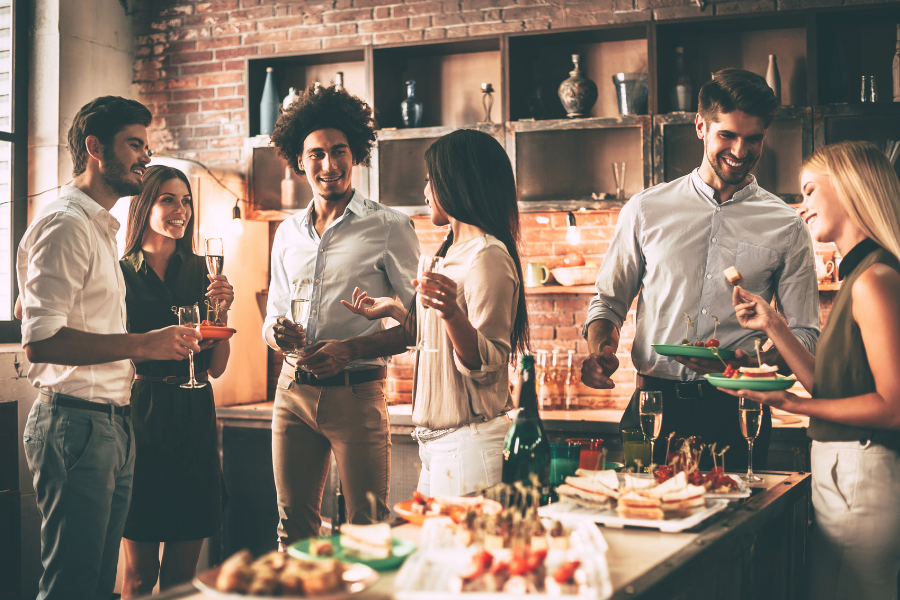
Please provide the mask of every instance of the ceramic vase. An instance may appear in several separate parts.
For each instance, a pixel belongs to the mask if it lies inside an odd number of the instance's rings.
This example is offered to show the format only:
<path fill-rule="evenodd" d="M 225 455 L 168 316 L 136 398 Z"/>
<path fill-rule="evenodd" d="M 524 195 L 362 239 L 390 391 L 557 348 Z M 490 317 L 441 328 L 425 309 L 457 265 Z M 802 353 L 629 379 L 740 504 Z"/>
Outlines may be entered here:
<path fill-rule="evenodd" d="M 586 77 L 580 67 L 580 55 L 574 54 L 572 58 L 574 68 L 569 73 L 570 77 L 561 83 L 558 93 L 561 102 L 566 111 L 569 118 L 575 118 L 588 117 L 591 109 L 596 102 L 598 97 L 597 86 L 593 81 Z"/>
<path fill-rule="evenodd" d="M 404 127 L 409 128 L 416 128 L 421 126 L 423 107 L 421 102 L 416 99 L 415 94 L 415 80 L 406 81 L 407 91 L 407 97 L 402 101 L 400 106 L 401 110 L 401 115 Z"/>

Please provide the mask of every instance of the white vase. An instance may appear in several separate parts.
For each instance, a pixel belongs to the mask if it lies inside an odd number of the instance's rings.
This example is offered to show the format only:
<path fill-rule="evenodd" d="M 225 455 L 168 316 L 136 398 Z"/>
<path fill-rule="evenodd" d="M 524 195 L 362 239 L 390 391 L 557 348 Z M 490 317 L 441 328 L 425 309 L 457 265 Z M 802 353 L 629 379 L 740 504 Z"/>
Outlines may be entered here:
<path fill-rule="evenodd" d="M 781 103 L 781 82 L 777 64 L 776 55 L 770 54 L 766 78 L 766 82 L 773 91 L 779 103 Z"/>

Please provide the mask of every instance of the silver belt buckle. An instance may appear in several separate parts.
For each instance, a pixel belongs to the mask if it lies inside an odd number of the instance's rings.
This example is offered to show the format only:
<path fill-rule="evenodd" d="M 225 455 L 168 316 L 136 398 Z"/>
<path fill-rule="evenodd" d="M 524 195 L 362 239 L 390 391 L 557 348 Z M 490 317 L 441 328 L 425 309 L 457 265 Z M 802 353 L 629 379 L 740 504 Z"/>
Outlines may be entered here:
<path fill-rule="evenodd" d="M 676 398 L 686 400 L 700 399 L 703 397 L 702 384 L 699 382 L 684 382 L 676 384 Z"/>

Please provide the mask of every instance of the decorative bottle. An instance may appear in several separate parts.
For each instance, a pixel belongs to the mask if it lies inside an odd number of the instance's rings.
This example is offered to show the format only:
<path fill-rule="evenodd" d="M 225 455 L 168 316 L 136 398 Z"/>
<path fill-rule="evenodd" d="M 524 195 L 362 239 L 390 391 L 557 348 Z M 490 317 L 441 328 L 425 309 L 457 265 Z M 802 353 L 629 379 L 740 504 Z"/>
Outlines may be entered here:
<path fill-rule="evenodd" d="M 295 203 L 296 193 L 296 184 L 292 175 L 292 170 L 289 166 L 285 168 L 284 177 L 281 183 L 281 204 L 283 209 L 292 209 L 296 207 Z"/>
<path fill-rule="evenodd" d="M 400 106 L 401 110 L 401 115 L 404 127 L 409 128 L 415 128 L 420 127 L 422 118 L 423 107 L 421 102 L 416 99 L 415 94 L 415 80 L 406 81 L 407 91 L 407 97 L 402 101 Z"/>
<path fill-rule="evenodd" d="M 292 103 L 300 97 L 295 87 L 290 87 L 288 93 L 283 100 L 282 105 L 282 110 L 285 111 L 289 108 Z"/>
<path fill-rule="evenodd" d="M 542 505 L 549 501 L 550 491 L 550 444 L 538 411 L 534 357 L 530 355 L 523 355 L 520 359 L 520 377 L 517 390 L 519 410 L 506 435 L 503 452 L 502 483 L 509 484 L 520 482 L 527 487 L 532 487 L 532 476 L 537 478 Z"/>
<path fill-rule="evenodd" d="M 537 350 L 536 381 L 538 400 L 538 405 L 540 410 L 550 410 L 553 408 L 552 403 L 552 398 L 550 395 L 550 386 L 548 386 L 548 379 L 549 373 L 547 367 L 547 351 L 543 350 Z"/>
<path fill-rule="evenodd" d="M 692 106 L 693 98 L 693 90 L 691 82 L 686 73 L 684 65 L 684 53 L 682 47 L 675 47 L 676 67 L 676 80 L 671 92 L 671 105 L 675 111 L 690 111 Z"/>
<path fill-rule="evenodd" d="M 558 360 L 559 352 L 558 348 L 552 351 L 552 364 L 548 378 L 548 386 L 550 389 L 551 403 L 552 409 L 558 409 L 564 405 L 564 376 L 561 371 Z"/>
<path fill-rule="evenodd" d="M 580 55 L 574 53 L 571 58 L 574 66 L 573 70 L 569 72 L 570 77 L 561 83 L 558 90 L 558 96 L 569 118 L 588 117 L 591 109 L 597 101 L 598 95 L 597 86 L 593 81 L 586 77 L 580 67 Z"/>
<path fill-rule="evenodd" d="M 776 55 L 770 53 L 769 58 L 768 67 L 766 77 L 766 81 L 770 88 L 772 89 L 779 104 L 781 103 L 781 83 L 779 71 L 778 69 Z"/>
<path fill-rule="evenodd" d="M 896 51 L 893 59 L 892 68 L 893 90 L 893 102 L 900 102 L 900 23 L 897 26 L 897 32 Z"/>
<path fill-rule="evenodd" d="M 266 78 L 260 104 L 260 135 L 270 135 L 274 129 L 275 124 L 279 115 L 280 103 L 278 99 L 274 81 L 273 68 L 269 67 L 266 70 Z"/>
<path fill-rule="evenodd" d="M 337 72 L 334 81 L 335 90 L 344 90 L 344 72 Z"/>
<path fill-rule="evenodd" d="M 574 410 L 580 408 L 579 403 L 577 384 L 577 379 L 574 368 L 574 356 L 575 352 L 572 350 L 568 350 L 567 369 L 565 380 L 565 406 L 567 410 Z"/>

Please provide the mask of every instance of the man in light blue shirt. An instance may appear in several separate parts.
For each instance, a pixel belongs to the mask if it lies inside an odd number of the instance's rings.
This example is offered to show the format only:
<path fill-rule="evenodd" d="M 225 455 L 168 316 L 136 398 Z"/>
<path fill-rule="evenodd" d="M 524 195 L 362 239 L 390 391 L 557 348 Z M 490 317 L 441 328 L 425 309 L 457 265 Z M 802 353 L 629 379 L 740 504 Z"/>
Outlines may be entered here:
<path fill-rule="evenodd" d="M 679 437 L 699 435 L 706 444 L 716 443 L 719 450 L 729 445 L 728 470 L 747 468 L 747 444 L 740 430 L 736 399 L 714 389 L 701 375 L 725 369 L 719 360 L 668 358 L 657 354 L 650 344 L 679 344 L 685 336 L 685 314 L 696 324 L 696 332 L 701 342 L 713 337 L 716 317 L 719 322 L 716 334 L 720 347 L 738 351 L 731 363 L 735 366 L 756 366 L 754 343 L 761 333 L 740 328 L 732 304 L 732 287 L 723 272 L 734 265 L 743 278 L 742 287 L 771 301 L 774 296 L 793 333 L 814 353 L 819 331 L 818 292 L 811 235 L 795 211 L 774 195 L 760 188 L 750 172 L 760 158 L 766 133 L 779 104 L 763 78 L 747 71 L 727 68 L 700 89 L 696 131 L 704 146 L 703 164 L 686 177 L 648 189 L 633 197 L 622 209 L 613 240 L 597 277 L 598 294 L 592 299 L 583 332 L 592 353 L 582 366 L 583 383 L 599 389 L 612 389 L 620 329 L 635 295 L 638 300 L 632 359 L 638 374 L 637 389 L 623 418 L 622 427 L 639 427 L 638 397 L 641 390 L 662 390 L 664 407 L 661 440 L 674 430 Z M 766 406 L 753 464 L 764 469 L 772 420 Z M 786 368 L 776 348 L 761 354 L 764 362 Z M 666 444 L 657 444 L 653 462 L 664 463 Z M 707 454 L 703 467 L 712 466 Z"/>
<path fill-rule="evenodd" d="M 276 233 L 271 254 L 271 280 L 263 335 L 270 347 L 288 352 L 306 347 L 299 359 L 286 358 L 278 381 L 273 416 L 273 457 L 279 515 L 278 538 L 283 546 L 319 534 L 322 494 L 333 451 L 347 504 L 348 521 L 360 524 L 370 523 L 373 517 L 366 494 L 371 491 L 377 499 L 376 521 L 386 517 L 390 475 L 390 431 L 384 392 L 386 356 L 402 353 L 408 343 L 402 326 L 384 331 L 383 322 L 360 319 L 341 305 L 341 300 L 351 301 L 355 288 L 365 289 L 376 297 L 395 296 L 405 305 L 411 305 L 420 246 L 408 216 L 363 198 L 350 184 L 355 165 L 367 165 L 375 136 L 370 106 L 340 88 L 308 88 L 279 118 L 272 135 L 272 142 L 298 174 L 305 174 L 315 196 L 306 210 L 283 221 Z M 299 281 L 312 284 L 308 315 L 304 323 L 291 322 L 291 287 Z"/>

